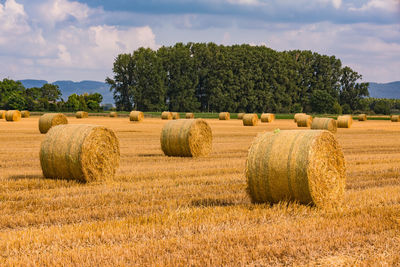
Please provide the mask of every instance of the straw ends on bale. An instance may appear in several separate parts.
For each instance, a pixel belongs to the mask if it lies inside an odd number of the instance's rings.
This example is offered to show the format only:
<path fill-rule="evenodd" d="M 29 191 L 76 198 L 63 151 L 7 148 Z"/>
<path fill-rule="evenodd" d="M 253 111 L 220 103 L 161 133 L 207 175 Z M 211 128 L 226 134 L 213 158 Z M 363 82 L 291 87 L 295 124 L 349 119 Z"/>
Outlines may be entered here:
<path fill-rule="evenodd" d="M 21 111 L 21 117 L 24 118 L 29 118 L 30 116 L 30 112 L 27 110 L 23 110 L 25 111 Z"/>
<path fill-rule="evenodd" d="M 172 119 L 175 120 L 180 119 L 180 114 L 177 112 L 172 112 Z"/>
<path fill-rule="evenodd" d="M 212 146 L 212 132 L 210 127 L 207 122 L 201 119 L 197 119 L 193 120 L 178 120 L 169 122 L 165 124 L 162 130 L 160 139 L 162 151 L 168 156 L 193 157 L 207 156 L 211 152 Z"/>
<path fill-rule="evenodd" d="M 400 115 L 391 115 L 390 120 L 391 118 L 391 122 L 400 122 Z"/>
<path fill-rule="evenodd" d="M 135 121 L 139 122 L 143 120 L 144 119 L 144 115 L 143 112 L 139 111 L 131 111 L 129 117 L 130 121 Z"/>
<path fill-rule="evenodd" d="M 5 115 L 7 111 L 5 110 L 0 110 L 0 119 L 5 119 Z"/>
<path fill-rule="evenodd" d="M 312 123 L 313 119 L 310 115 L 301 115 L 296 118 L 298 128 L 299 127 L 310 127 Z"/>
<path fill-rule="evenodd" d="M 269 113 L 263 113 L 261 116 L 261 122 L 265 122 L 270 123 L 274 121 L 275 119 L 275 114 Z"/>
<path fill-rule="evenodd" d="M 21 112 L 17 110 L 8 110 L 5 115 L 6 122 L 7 121 L 17 121 L 21 120 Z"/>
<path fill-rule="evenodd" d="M 118 117 L 118 113 L 116 112 L 110 112 L 109 115 L 109 117 Z"/>
<path fill-rule="evenodd" d="M 366 114 L 361 114 L 359 115 L 358 116 L 358 121 L 366 121 L 367 119 L 367 118 Z"/>
<path fill-rule="evenodd" d="M 185 116 L 186 119 L 194 119 L 195 117 L 194 113 L 186 113 Z"/>
<path fill-rule="evenodd" d="M 342 150 L 333 134 L 327 131 L 321 130 L 310 131 L 306 130 L 282 130 L 284 131 L 268 132 L 255 138 L 249 150 L 246 166 L 247 190 L 253 203 L 261 203 L 265 202 L 274 203 L 287 200 L 296 201 L 302 204 L 309 204 L 321 207 L 333 207 L 340 204 L 343 200 L 345 187 L 345 165 Z"/>
<path fill-rule="evenodd" d="M 88 112 L 83 111 L 80 111 L 76 112 L 76 118 L 88 118 Z"/>
<path fill-rule="evenodd" d="M 327 130 L 333 133 L 336 133 L 337 131 L 337 127 L 336 122 L 334 119 L 330 118 L 314 118 L 311 125 L 311 129 L 316 130 Z"/>
<path fill-rule="evenodd" d="M 162 120 L 172 120 L 173 117 L 172 112 L 167 111 L 163 111 L 165 112 L 162 112 L 161 116 Z"/>
<path fill-rule="evenodd" d="M 219 115 L 219 120 L 230 120 L 230 113 L 228 112 L 220 112 Z"/>
<path fill-rule="evenodd" d="M 304 115 L 308 115 L 305 113 L 296 113 L 294 116 L 294 122 L 297 123 L 298 116 L 299 117 Z"/>
<path fill-rule="evenodd" d="M 119 165 L 120 155 L 119 142 L 114 132 L 106 127 L 93 125 L 70 125 L 59 125 L 50 129 L 41 144 L 40 155 L 40 161 L 43 173 L 46 178 L 63 179 L 72 179 L 82 182 L 101 181 L 113 178 Z"/>
<path fill-rule="evenodd" d="M 51 128 L 55 126 L 64 124 L 68 124 L 68 122 L 67 118 L 64 114 L 58 113 L 47 113 L 43 115 L 42 115 L 39 120 L 39 130 L 41 134 L 46 134 Z"/>
<path fill-rule="evenodd" d="M 237 115 L 237 119 L 242 120 L 244 115 L 246 114 L 244 113 L 238 113 Z"/>
<path fill-rule="evenodd" d="M 340 128 L 350 128 L 352 126 L 353 120 L 352 116 L 350 115 L 342 115 L 344 116 L 339 116 L 337 119 L 337 127 Z"/>
<path fill-rule="evenodd" d="M 256 126 L 258 123 L 258 115 L 256 114 L 245 114 L 243 117 L 243 125 L 246 126 Z"/>

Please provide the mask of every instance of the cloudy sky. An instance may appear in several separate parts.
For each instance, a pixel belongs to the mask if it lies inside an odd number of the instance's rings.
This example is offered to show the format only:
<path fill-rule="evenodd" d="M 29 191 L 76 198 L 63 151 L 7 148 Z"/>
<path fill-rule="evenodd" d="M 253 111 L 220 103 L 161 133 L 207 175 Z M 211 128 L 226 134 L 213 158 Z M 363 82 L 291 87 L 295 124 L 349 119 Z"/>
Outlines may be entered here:
<path fill-rule="evenodd" d="M 81 0 L 77 1 L 61 0 L 0 0 L 0 78 L 23 79 L 43 79 L 52 82 L 56 80 L 94 80 L 103 81 L 108 76 L 112 75 L 112 65 L 115 57 L 121 53 L 131 52 L 141 46 L 149 47 L 155 49 L 163 45 L 172 45 L 177 42 L 213 42 L 226 45 L 247 43 L 255 45 L 264 45 L 280 51 L 295 49 L 310 50 L 339 57 L 344 65 L 349 66 L 364 76 L 363 81 L 388 82 L 400 80 L 400 0 L 190 0 L 112 0 Z"/>

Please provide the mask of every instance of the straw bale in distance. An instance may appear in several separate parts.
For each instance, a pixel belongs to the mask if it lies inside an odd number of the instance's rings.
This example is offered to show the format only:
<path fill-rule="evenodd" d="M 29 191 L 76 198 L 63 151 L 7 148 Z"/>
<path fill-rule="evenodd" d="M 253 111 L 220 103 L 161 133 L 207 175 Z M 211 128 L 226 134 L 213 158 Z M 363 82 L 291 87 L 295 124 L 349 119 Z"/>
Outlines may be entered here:
<path fill-rule="evenodd" d="M 324 130 L 281 130 L 283 131 L 268 132 L 255 138 L 249 150 L 246 166 L 247 190 L 253 203 L 261 203 L 265 202 L 274 203 L 287 200 L 294 201 L 304 204 L 311 204 L 320 207 L 330 207 L 338 205 L 343 201 L 345 186 L 345 162 L 341 148 L 333 134 Z"/>
<path fill-rule="evenodd" d="M 246 126 L 256 126 L 258 123 L 258 115 L 256 114 L 245 114 L 243 117 L 243 125 Z"/>
<path fill-rule="evenodd" d="M 342 115 L 344 116 L 339 116 L 337 119 L 337 127 L 340 128 L 350 128 L 353 122 L 352 116 L 350 115 Z"/>
<path fill-rule="evenodd" d="M 398 115 L 391 115 L 390 119 L 391 119 L 392 122 L 399 122 L 400 120 L 400 116 Z"/>
<path fill-rule="evenodd" d="M 5 110 L 0 110 L 0 119 L 5 119 L 5 115 L 7 111 Z"/>
<path fill-rule="evenodd" d="M 162 120 L 172 120 L 173 117 L 171 112 L 165 111 L 163 112 L 162 112 L 161 116 Z"/>
<path fill-rule="evenodd" d="M 195 117 L 194 113 L 186 113 L 185 118 L 188 119 L 194 119 Z"/>
<path fill-rule="evenodd" d="M 80 111 L 76 112 L 76 118 L 88 118 L 88 113 L 84 111 Z"/>
<path fill-rule="evenodd" d="M 17 121 L 21 120 L 21 112 L 17 110 L 10 110 L 6 112 L 5 117 L 6 121 Z"/>
<path fill-rule="evenodd" d="M 43 173 L 46 178 L 63 179 L 73 179 L 81 182 L 100 181 L 113 178 L 119 165 L 120 155 L 119 142 L 114 132 L 106 127 L 93 125 L 69 125 L 59 125 L 51 128 L 45 137 L 41 144 L 40 155 L 40 161 Z"/>
<path fill-rule="evenodd" d="M 180 118 L 180 114 L 177 112 L 172 112 L 172 116 L 173 120 L 181 119 Z"/>
<path fill-rule="evenodd" d="M 303 115 L 308 115 L 305 113 L 296 113 L 294 116 L 294 122 L 297 123 L 297 118 Z"/>
<path fill-rule="evenodd" d="M 311 129 L 316 130 L 327 130 L 333 133 L 336 133 L 337 131 L 337 127 L 336 122 L 334 119 L 330 118 L 314 118 L 311 125 Z"/>
<path fill-rule="evenodd" d="M 39 120 L 39 129 L 40 133 L 44 134 L 48 132 L 52 127 L 63 124 L 68 124 L 68 122 L 67 118 L 64 114 L 60 113 L 47 113 L 43 115 L 42 115 Z"/>
<path fill-rule="evenodd" d="M 358 121 L 366 121 L 367 119 L 367 118 L 366 114 L 361 114 L 359 115 L 358 116 Z"/>
<path fill-rule="evenodd" d="M 219 120 L 230 120 L 230 113 L 228 112 L 220 112 L 219 115 Z"/>
<path fill-rule="evenodd" d="M 269 113 L 263 113 L 261 116 L 261 122 L 265 122 L 269 123 L 274 121 L 275 119 L 275 114 Z"/>
<path fill-rule="evenodd" d="M 242 120 L 244 115 L 246 114 L 244 113 L 238 113 L 237 115 L 237 119 Z"/>
<path fill-rule="evenodd" d="M 139 111 L 131 111 L 129 117 L 131 122 L 132 121 L 137 121 L 139 122 L 143 120 L 144 119 L 144 115 L 143 112 Z"/>
<path fill-rule="evenodd" d="M 211 152 L 212 146 L 212 132 L 210 127 L 207 122 L 201 119 L 197 119 L 193 120 L 178 120 L 169 122 L 165 124 L 162 130 L 160 139 L 162 151 L 168 156 L 193 157 L 207 156 Z"/>
<path fill-rule="evenodd" d="M 116 112 L 110 112 L 109 115 L 109 117 L 118 117 L 118 113 Z"/>
<path fill-rule="evenodd" d="M 301 115 L 296 118 L 297 122 L 297 126 L 300 127 L 310 127 L 312 123 L 313 119 L 310 115 Z"/>
<path fill-rule="evenodd" d="M 25 111 L 21 111 L 21 116 L 22 118 L 26 118 L 30 117 L 30 112 L 27 110 L 23 110 Z"/>

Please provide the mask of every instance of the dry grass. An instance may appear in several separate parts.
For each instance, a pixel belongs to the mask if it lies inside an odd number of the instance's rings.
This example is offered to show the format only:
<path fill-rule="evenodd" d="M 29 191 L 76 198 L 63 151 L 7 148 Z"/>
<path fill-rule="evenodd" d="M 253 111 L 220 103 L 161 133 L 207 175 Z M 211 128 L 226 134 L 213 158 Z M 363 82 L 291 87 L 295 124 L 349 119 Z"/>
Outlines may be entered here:
<path fill-rule="evenodd" d="M 208 158 L 173 158 L 164 156 L 160 147 L 160 132 L 166 121 L 159 119 L 148 119 L 139 124 L 132 124 L 125 118 L 108 119 L 91 117 L 85 120 L 69 118 L 70 124 L 85 123 L 103 125 L 114 130 L 119 138 L 121 147 L 121 165 L 113 181 L 82 184 L 72 181 L 43 179 L 41 174 L 39 158 L 40 141 L 45 137 L 37 131 L 38 117 L 30 117 L 18 123 L 0 122 L 0 203 L 0 265 L 82 265 L 151 266 L 168 265 L 172 266 L 193 265 L 199 266 L 282 265 L 394 265 L 400 262 L 400 152 L 396 143 L 400 136 L 400 125 L 386 121 L 354 122 L 351 129 L 339 129 L 336 135 L 344 151 L 347 171 L 347 179 L 344 208 L 328 212 L 294 203 L 266 204 L 252 205 L 247 195 L 244 169 L 248 148 L 257 133 L 276 129 L 297 129 L 292 120 L 278 120 L 273 123 L 244 128 L 239 120 L 226 121 L 208 120 L 213 132 L 213 151 Z"/>

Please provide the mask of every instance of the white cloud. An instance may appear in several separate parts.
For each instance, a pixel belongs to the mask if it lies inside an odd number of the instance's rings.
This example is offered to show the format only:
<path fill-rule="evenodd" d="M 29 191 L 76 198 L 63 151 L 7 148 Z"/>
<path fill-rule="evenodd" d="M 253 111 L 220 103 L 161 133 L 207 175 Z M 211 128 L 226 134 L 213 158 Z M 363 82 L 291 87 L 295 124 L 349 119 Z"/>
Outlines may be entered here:
<path fill-rule="evenodd" d="M 262 5 L 263 3 L 258 0 L 227 0 L 227 2 L 231 4 L 248 5 Z"/>
<path fill-rule="evenodd" d="M 82 4 L 78 2 L 65 0 L 48 0 L 46 3 L 40 4 L 38 8 L 40 17 L 47 22 L 54 23 L 66 20 L 70 17 L 72 17 L 79 21 L 81 21 L 88 18 L 90 10 L 86 4 Z"/>
<path fill-rule="evenodd" d="M 369 3 L 363 4 L 360 8 L 356 8 L 352 7 L 348 10 L 355 11 L 367 11 L 371 10 L 378 9 L 384 10 L 390 12 L 397 12 L 399 9 L 400 2 L 397 0 L 371 0 L 367 2 Z"/>
<path fill-rule="evenodd" d="M 4 5 L 0 4 L 0 41 L 5 38 L 7 34 L 22 34 L 27 32 L 31 29 L 27 22 L 27 16 L 24 10 L 23 5 L 19 4 L 14 0 L 8 0 Z"/>

